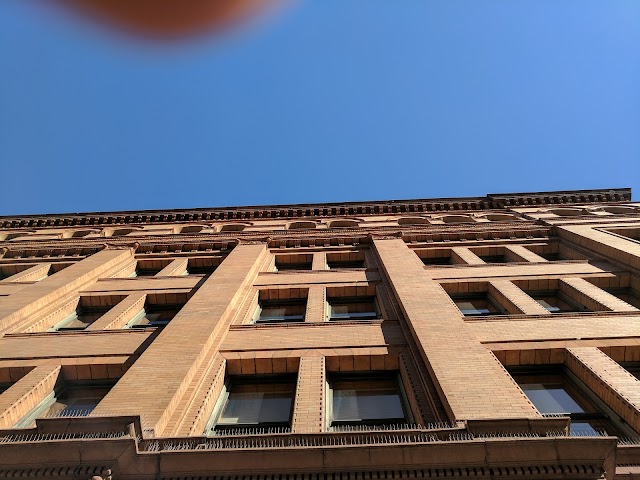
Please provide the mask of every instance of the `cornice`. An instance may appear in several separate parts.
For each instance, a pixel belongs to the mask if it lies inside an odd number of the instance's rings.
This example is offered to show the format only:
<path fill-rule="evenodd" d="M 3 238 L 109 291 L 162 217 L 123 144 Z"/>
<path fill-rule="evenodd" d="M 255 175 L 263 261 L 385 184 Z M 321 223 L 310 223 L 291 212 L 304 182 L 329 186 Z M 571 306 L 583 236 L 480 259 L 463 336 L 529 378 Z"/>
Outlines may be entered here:
<path fill-rule="evenodd" d="M 494 194 L 489 194 L 484 197 L 468 197 L 329 203 L 208 208 L 109 212 L 97 212 L 12 216 L 0 216 L 0 228 L 36 228 L 78 226 L 105 226 L 141 223 L 146 224 L 157 224 L 183 222 L 216 221 L 242 221 L 262 219 L 290 219 L 328 217 L 355 215 L 403 214 L 460 211 L 475 211 L 504 209 L 521 206 L 560 205 L 631 201 L 631 189 L 627 188 L 612 189 Z"/>
<path fill-rule="evenodd" d="M 154 253 L 223 252 L 228 251 L 238 244 L 248 244 L 265 243 L 272 248 L 292 248 L 370 244 L 372 238 L 402 238 L 406 243 L 425 242 L 441 242 L 473 240 L 488 240 L 518 238 L 543 238 L 548 236 L 551 226 L 542 225 L 538 222 L 527 220 L 469 224 L 422 225 L 390 226 L 310 230 L 276 230 L 268 232 L 224 232 L 201 234 L 179 234 L 133 237 L 122 237 L 74 238 L 54 240 L 10 242 L 5 243 L 2 248 L 6 249 L 2 258 L 8 259 L 25 257 L 46 258 L 63 256 L 74 257 L 90 255 L 105 248 L 114 249 L 134 249 L 137 254 Z"/>

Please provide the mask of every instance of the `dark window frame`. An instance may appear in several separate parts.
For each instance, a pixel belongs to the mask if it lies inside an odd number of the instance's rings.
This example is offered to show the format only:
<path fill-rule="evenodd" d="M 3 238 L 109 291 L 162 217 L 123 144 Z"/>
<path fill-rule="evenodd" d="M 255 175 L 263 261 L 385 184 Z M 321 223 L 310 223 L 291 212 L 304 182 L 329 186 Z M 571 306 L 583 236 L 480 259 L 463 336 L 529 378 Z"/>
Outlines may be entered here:
<path fill-rule="evenodd" d="M 458 294 L 450 295 L 450 297 L 464 317 L 477 317 L 492 316 L 509 315 L 508 311 L 492 296 L 487 292 L 477 292 L 479 293 L 463 294 Z M 485 301 L 495 308 L 496 312 L 467 313 L 458 305 L 458 301 L 466 301 L 481 300 Z M 475 311 L 480 312 L 476 307 Z"/>
<path fill-rule="evenodd" d="M 572 423 L 595 423 L 590 427 L 601 434 L 615 436 L 637 436 L 636 432 L 618 415 L 588 386 L 578 378 L 564 365 L 534 366 L 527 366 L 509 367 L 509 373 L 520 388 L 528 383 L 521 382 L 522 378 L 526 378 L 542 380 L 547 379 L 549 385 L 560 385 L 567 394 L 584 412 L 575 413 L 565 412 L 558 412 L 540 413 L 544 416 L 549 417 L 566 416 L 570 418 Z M 529 384 L 545 383 L 533 381 Z"/>
<path fill-rule="evenodd" d="M 295 397 L 297 389 L 297 374 L 279 374 L 275 375 L 231 375 L 226 378 L 225 383 L 214 408 L 211 416 L 205 428 L 205 436 L 224 435 L 225 432 L 236 433 L 243 430 L 260 429 L 290 429 L 292 425 L 293 416 L 295 404 Z M 291 387 L 291 393 L 288 420 L 280 422 L 236 423 L 219 423 L 229 404 L 229 399 L 233 392 L 234 385 L 243 386 L 257 385 L 276 386 L 278 385 Z"/>
<path fill-rule="evenodd" d="M 362 321 L 383 320 L 380 308 L 378 303 L 377 296 L 371 296 L 349 297 L 327 297 L 326 304 L 327 320 L 331 322 L 352 321 Z M 341 314 L 344 315 L 348 315 L 350 316 L 336 317 L 334 319 L 333 312 L 333 306 L 352 304 L 365 304 L 370 302 L 373 306 L 374 310 L 369 312 L 362 312 L 360 315 L 358 311 L 351 314 Z"/>
<path fill-rule="evenodd" d="M 289 323 L 304 323 L 306 316 L 307 298 L 283 300 L 259 300 L 257 309 L 254 315 L 253 324 L 266 324 Z M 267 308 L 281 308 L 289 306 L 302 306 L 303 315 L 283 315 L 279 317 L 275 316 L 271 318 L 262 319 L 262 313 Z"/>
<path fill-rule="evenodd" d="M 524 292 L 537 302 L 551 314 L 574 313 L 578 313 L 591 312 L 591 310 L 566 294 L 558 289 L 553 290 L 535 291 L 526 291 Z M 551 310 L 539 302 L 540 297 L 555 297 L 560 301 L 572 307 L 572 309 L 562 309 L 559 307 L 555 307 L 559 310 Z"/>
<path fill-rule="evenodd" d="M 349 372 L 341 372 L 329 373 L 327 376 L 326 389 L 327 393 L 326 398 L 326 424 L 329 431 L 334 430 L 338 430 L 344 428 L 361 426 L 374 427 L 384 427 L 392 425 L 405 425 L 413 423 L 413 416 L 405 389 L 399 371 L 395 370 L 391 371 Z M 335 384 L 339 382 L 360 382 L 364 383 L 379 380 L 393 381 L 403 413 L 403 417 L 391 417 L 374 419 L 346 420 L 334 420 L 334 396 Z"/>

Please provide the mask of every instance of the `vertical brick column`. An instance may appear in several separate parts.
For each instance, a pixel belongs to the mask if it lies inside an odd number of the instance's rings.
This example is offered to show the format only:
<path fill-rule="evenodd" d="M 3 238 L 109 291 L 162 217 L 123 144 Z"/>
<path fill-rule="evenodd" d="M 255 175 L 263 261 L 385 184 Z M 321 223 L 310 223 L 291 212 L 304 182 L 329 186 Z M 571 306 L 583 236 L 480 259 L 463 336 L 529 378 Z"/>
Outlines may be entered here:
<path fill-rule="evenodd" d="M 492 353 L 481 345 L 467 328 L 460 312 L 440 285 L 431 278 L 418 257 L 401 239 L 374 239 L 373 243 L 383 269 L 390 283 L 403 312 L 408 326 L 441 394 L 441 398 L 451 418 L 457 421 L 480 419 L 537 418 L 541 416 Z"/>
<path fill-rule="evenodd" d="M 322 356 L 314 357 L 301 357 L 300 362 L 294 407 L 292 426 L 292 433 L 315 433 L 324 431 L 325 417 L 325 385 L 326 381 L 325 364 L 325 358 Z"/>
<path fill-rule="evenodd" d="M 638 432 L 640 432 L 640 381 L 596 347 L 577 347 L 567 349 L 565 364 L 574 374 L 592 390 L 613 410 Z"/>
<path fill-rule="evenodd" d="M 130 295 L 113 307 L 106 313 L 86 328 L 87 331 L 119 329 L 125 326 L 137 313 L 141 311 L 144 306 L 146 300 L 147 294 L 142 292 L 137 292 Z"/>
<path fill-rule="evenodd" d="M 176 259 L 172 261 L 155 276 L 179 276 L 184 274 L 186 270 L 188 262 L 188 259 L 184 258 L 179 258 L 181 259 Z"/>
<path fill-rule="evenodd" d="M 44 314 L 46 309 L 53 310 L 53 306 L 69 301 L 81 289 L 94 282 L 100 277 L 104 277 L 122 268 L 133 259 L 133 249 L 106 249 L 88 257 L 46 278 L 15 293 L 4 299 L 0 308 L 0 334 L 10 329 L 15 330 L 21 322 L 32 321 L 38 316 Z"/>
<path fill-rule="evenodd" d="M 217 349 L 225 334 L 242 297 L 248 295 L 246 289 L 250 287 L 267 252 L 266 244 L 239 244 L 200 287 L 198 290 L 103 400 L 94 411 L 95 415 L 110 412 L 128 415 L 144 414 L 143 429 L 153 430 L 156 435 L 161 435 L 202 363 L 213 349 Z"/>
<path fill-rule="evenodd" d="M 586 307 L 595 311 L 639 311 L 636 308 L 630 305 L 605 291 L 599 288 L 582 278 L 564 278 L 560 280 L 560 290 Z"/>
<path fill-rule="evenodd" d="M 321 285 L 311 285 L 308 292 L 307 305 L 305 316 L 305 322 L 325 322 L 326 320 L 325 306 L 326 302 L 326 294 L 325 287 Z"/>
<path fill-rule="evenodd" d="M 545 308 L 509 280 L 493 280 L 489 282 L 489 294 L 491 295 L 503 304 L 511 314 L 521 314 L 535 315 L 533 314 L 546 315 L 549 313 Z"/>
<path fill-rule="evenodd" d="M 316 252 L 313 254 L 312 269 L 313 270 L 327 270 L 327 264 L 326 253 L 324 252 Z"/>
<path fill-rule="evenodd" d="M 476 265 L 483 265 L 486 263 L 484 261 L 469 249 L 464 247 L 455 247 L 451 249 L 451 256 L 455 263 L 459 264 Z"/>
<path fill-rule="evenodd" d="M 0 396 L 0 428 L 7 429 L 12 427 L 51 393 L 54 389 L 59 377 L 61 369 L 60 365 L 54 366 L 39 366 L 35 368 L 13 385 Z"/>
<path fill-rule="evenodd" d="M 521 262 L 533 262 L 537 263 L 542 262 L 548 262 L 546 259 L 538 255 L 532 251 L 523 246 L 519 245 L 509 245 L 505 247 L 506 255 L 516 261 Z"/>

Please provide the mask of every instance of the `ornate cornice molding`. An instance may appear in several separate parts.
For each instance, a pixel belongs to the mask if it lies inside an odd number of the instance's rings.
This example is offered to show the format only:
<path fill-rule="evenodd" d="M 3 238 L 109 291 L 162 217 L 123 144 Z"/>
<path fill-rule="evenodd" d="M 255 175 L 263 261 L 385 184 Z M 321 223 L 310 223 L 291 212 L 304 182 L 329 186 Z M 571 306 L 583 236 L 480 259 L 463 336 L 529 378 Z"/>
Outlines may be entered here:
<path fill-rule="evenodd" d="M 553 227 L 530 221 L 500 222 L 468 224 L 432 225 L 415 225 L 384 227 L 365 227 L 345 229 L 299 230 L 271 231 L 267 237 L 261 232 L 228 232 L 192 235 L 181 234 L 150 236 L 134 238 L 126 237 L 110 237 L 107 243 L 104 238 L 86 239 L 63 239 L 51 241 L 28 241 L 7 243 L 3 259 L 29 258 L 80 257 L 93 254 L 103 249 L 134 249 L 136 254 L 178 254 L 210 252 L 216 253 L 229 251 L 239 244 L 260 244 L 265 243 L 271 248 L 286 248 L 354 246 L 371 243 L 371 238 L 402 238 L 406 243 L 426 242 L 477 241 L 547 238 Z"/>
<path fill-rule="evenodd" d="M 519 206 L 531 206 L 612 202 L 627 202 L 631 200 L 631 188 L 613 189 L 543 192 L 500 194 L 489 194 L 484 197 L 447 198 L 308 204 L 210 208 L 113 212 L 104 212 L 11 216 L 0 217 L 0 228 L 37 228 L 78 226 L 82 227 L 123 225 L 124 224 L 154 224 L 207 221 L 241 221 L 265 219 L 290 219 L 345 216 L 361 216 L 385 214 L 408 214 L 459 211 L 472 211 L 504 209 Z"/>

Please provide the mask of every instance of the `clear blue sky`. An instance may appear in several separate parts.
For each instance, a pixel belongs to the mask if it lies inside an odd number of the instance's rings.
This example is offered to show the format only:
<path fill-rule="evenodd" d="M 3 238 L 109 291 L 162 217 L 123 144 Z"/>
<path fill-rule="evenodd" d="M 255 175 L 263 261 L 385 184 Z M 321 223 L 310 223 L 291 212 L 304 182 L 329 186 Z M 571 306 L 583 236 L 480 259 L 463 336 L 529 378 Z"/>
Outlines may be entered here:
<path fill-rule="evenodd" d="M 591 188 L 632 187 L 640 194 L 640 0 L 296 0 L 247 27 L 222 37 L 208 36 L 172 44 L 151 44 L 132 40 L 39 6 L 40 0 L 3 0 L 0 4 L 0 214 L 66 212 L 477 195 L 496 192 Z"/>

